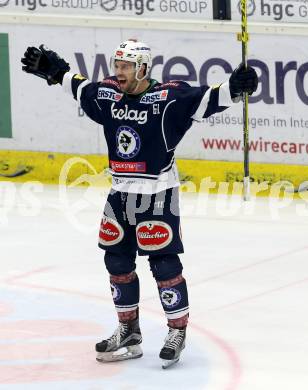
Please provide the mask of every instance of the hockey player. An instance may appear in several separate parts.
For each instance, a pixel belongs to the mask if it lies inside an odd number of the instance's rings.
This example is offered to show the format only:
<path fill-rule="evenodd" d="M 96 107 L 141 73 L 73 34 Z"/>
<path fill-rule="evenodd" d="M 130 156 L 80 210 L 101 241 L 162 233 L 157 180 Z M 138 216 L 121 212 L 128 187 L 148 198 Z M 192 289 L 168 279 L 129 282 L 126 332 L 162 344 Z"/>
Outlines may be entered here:
<path fill-rule="evenodd" d="M 70 72 L 69 64 L 52 51 L 42 45 L 38 48 L 28 47 L 22 60 L 24 71 L 46 79 L 49 85 L 59 84 L 78 101 L 81 107 L 90 118 L 103 126 L 108 148 L 110 171 L 112 175 L 112 188 L 107 199 L 99 234 L 99 247 L 105 250 L 105 265 L 110 275 L 111 291 L 120 324 L 112 336 L 96 344 L 97 360 L 104 362 L 142 357 L 138 307 L 139 299 L 139 282 L 135 265 L 136 253 L 148 257 L 152 273 L 157 283 L 160 299 L 167 318 L 169 330 L 160 354 L 164 368 L 178 361 L 185 344 L 189 308 L 186 282 L 182 274 L 182 265 L 178 255 L 183 252 L 180 224 L 178 197 L 179 178 L 174 158 L 175 149 L 194 121 L 199 121 L 225 109 L 241 99 L 244 91 L 250 95 L 257 89 L 258 79 L 253 68 L 240 65 L 226 82 L 213 87 L 204 86 L 192 87 L 183 81 L 171 81 L 164 84 L 150 78 L 152 62 L 150 46 L 132 39 L 118 45 L 111 59 L 111 67 L 115 75 L 98 82 L 92 82 L 81 75 Z"/>

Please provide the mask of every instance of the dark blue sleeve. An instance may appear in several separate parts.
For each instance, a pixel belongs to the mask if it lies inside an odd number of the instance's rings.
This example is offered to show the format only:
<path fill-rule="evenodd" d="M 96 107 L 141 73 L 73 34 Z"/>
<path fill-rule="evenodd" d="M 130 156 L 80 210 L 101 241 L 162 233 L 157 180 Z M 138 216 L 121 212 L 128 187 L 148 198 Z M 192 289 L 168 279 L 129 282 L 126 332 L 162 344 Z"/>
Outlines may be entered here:
<path fill-rule="evenodd" d="M 98 102 L 98 91 L 101 83 L 93 83 L 88 80 L 84 77 L 78 74 L 67 73 L 64 77 L 62 85 L 66 92 L 68 92 L 72 94 L 75 100 L 79 102 L 81 108 L 82 108 L 89 118 L 99 124 L 104 124 L 104 105 L 102 101 Z"/>
<path fill-rule="evenodd" d="M 172 90 L 172 94 L 165 110 L 163 122 L 164 132 L 167 143 L 171 150 L 175 148 L 194 121 L 202 122 L 204 118 L 206 118 L 214 114 L 224 110 L 233 103 L 230 96 L 228 83 L 212 87 L 206 86 L 192 87 L 186 83 L 181 82 L 178 87 Z"/>
<path fill-rule="evenodd" d="M 192 87 L 185 83 L 177 90 L 175 90 L 176 107 L 175 108 L 178 114 L 180 124 L 182 123 L 184 127 L 189 128 L 193 121 L 198 121 L 200 122 L 205 118 L 224 110 L 233 104 L 230 94 L 228 83 L 223 84 L 211 87 L 208 86 Z"/>

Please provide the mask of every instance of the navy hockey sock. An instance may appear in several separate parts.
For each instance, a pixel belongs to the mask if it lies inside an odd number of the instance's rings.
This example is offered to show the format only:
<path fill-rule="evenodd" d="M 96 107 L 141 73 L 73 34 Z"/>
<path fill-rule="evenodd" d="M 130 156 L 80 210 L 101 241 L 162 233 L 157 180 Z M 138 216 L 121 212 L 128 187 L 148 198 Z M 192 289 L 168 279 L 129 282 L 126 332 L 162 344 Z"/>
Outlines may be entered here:
<path fill-rule="evenodd" d="M 189 313 L 188 293 L 187 290 L 186 282 L 181 274 L 176 277 L 172 279 L 165 281 L 157 281 L 161 302 L 167 318 L 168 320 L 168 326 L 175 328 L 184 328 L 187 326 Z"/>
<path fill-rule="evenodd" d="M 118 275 L 110 275 L 110 282 L 112 295 L 115 306 L 118 316 L 120 322 L 126 322 L 131 321 L 137 318 L 137 312 L 139 300 L 139 280 L 137 274 L 134 272 L 128 274 Z"/>

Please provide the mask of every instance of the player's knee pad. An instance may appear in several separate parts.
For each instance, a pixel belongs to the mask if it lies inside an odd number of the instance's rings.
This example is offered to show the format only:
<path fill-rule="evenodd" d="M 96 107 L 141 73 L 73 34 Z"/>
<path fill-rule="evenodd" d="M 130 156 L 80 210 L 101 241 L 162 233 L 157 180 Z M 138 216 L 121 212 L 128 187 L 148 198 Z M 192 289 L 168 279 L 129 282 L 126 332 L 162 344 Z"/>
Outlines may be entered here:
<path fill-rule="evenodd" d="M 105 261 L 106 268 L 111 275 L 119 275 L 128 274 L 132 272 L 136 269 L 136 266 L 135 261 L 136 255 L 132 254 L 121 254 L 115 253 L 108 251 L 106 251 L 104 259 Z"/>
<path fill-rule="evenodd" d="M 179 257 L 177 254 L 168 254 L 164 255 L 153 255 L 149 256 L 149 261 L 151 270 L 154 278 L 158 281 L 163 281 L 167 280 L 172 279 L 182 273 L 183 267 Z"/>

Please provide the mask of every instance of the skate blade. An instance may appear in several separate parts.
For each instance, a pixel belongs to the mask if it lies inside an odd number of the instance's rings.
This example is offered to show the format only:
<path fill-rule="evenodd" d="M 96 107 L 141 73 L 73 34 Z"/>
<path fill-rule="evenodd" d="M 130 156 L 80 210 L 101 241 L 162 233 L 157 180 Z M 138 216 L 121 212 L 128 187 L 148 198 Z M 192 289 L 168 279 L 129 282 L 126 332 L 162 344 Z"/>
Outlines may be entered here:
<path fill-rule="evenodd" d="M 162 360 L 162 368 L 165 369 L 166 369 L 172 366 L 178 362 L 179 360 L 179 358 L 171 360 L 160 359 Z"/>
<path fill-rule="evenodd" d="M 123 347 L 116 351 L 97 353 L 96 361 L 101 362 L 113 362 L 126 360 L 130 359 L 134 359 L 142 357 L 143 353 L 141 347 L 138 345 L 132 345 L 134 346 Z"/>

